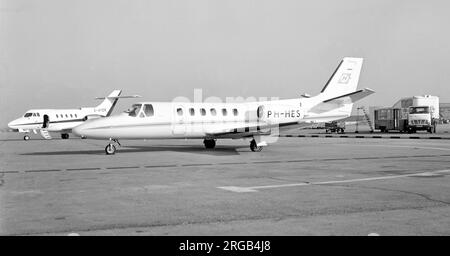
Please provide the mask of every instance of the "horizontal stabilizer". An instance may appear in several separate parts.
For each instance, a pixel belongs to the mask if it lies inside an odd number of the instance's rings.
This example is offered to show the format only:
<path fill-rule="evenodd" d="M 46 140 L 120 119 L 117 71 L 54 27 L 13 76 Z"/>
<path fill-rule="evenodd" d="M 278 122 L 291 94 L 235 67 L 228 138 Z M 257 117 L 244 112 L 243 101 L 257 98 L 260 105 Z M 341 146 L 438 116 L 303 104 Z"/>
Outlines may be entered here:
<path fill-rule="evenodd" d="M 354 103 L 376 92 L 368 88 L 366 88 L 361 90 L 346 94 L 323 101 L 323 103 L 328 103 L 347 104 Z"/>
<path fill-rule="evenodd" d="M 94 98 L 97 99 L 107 99 L 105 98 L 112 99 L 128 98 L 139 98 L 143 96 L 137 95 L 129 95 L 127 96 L 115 96 L 99 97 Z"/>

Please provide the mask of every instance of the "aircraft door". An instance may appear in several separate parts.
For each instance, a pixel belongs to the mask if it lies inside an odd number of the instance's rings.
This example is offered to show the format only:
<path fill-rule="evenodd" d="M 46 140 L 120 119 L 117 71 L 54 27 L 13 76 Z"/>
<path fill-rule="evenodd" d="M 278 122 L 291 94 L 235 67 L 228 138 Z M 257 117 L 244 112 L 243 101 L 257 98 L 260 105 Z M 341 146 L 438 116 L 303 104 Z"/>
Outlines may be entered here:
<path fill-rule="evenodd" d="M 50 120 L 49 119 L 48 115 L 44 115 L 43 118 L 43 124 L 42 128 L 48 128 Z"/>
<path fill-rule="evenodd" d="M 172 131 L 174 135 L 184 135 L 186 131 L 186 114 L 187 116 L 186 109 L 182 106 L 176 106 L 174 109 L 174 111 L 173 116 L 174 116 L 172 124 Z"/>

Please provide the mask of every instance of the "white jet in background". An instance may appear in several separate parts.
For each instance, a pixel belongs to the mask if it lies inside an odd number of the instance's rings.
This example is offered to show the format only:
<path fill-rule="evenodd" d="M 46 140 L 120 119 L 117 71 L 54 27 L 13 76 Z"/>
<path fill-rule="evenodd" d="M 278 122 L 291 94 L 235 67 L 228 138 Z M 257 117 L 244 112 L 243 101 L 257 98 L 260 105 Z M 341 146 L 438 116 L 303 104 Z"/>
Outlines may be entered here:
<path fill-rule="evenodd" d="M 73 129 L 73 133 L 79 136 L 95 139 L 110 139 L 109 143 L 105 149 L 106 154 L 114 154 L 116 150 L 115 144 L 120 145 L 118 139 L 203 139 L 206 148 L 215 148 L 216 140 L 225 138 L 238 139 L 250 139 L 250 150 L 259 151 L 276 137 L 281 129 L 290 129 L 314 122 L 327 122 L 344 118 L 350 116 L 352 109 L 353 103 L 373 93 L 371 89 L 356 90 L 363 61 L 363 58 L 354 58 L 346 57 L 341 62 L 320 93 L 315 97 L 305 96 L 299 98 L 273 101 L 238 103 L 206 103 L 172 102 L 143 102 L 132 105 L 131 109 L 122 114 L 95 120 L 89 121 Z"/>
<path fill-rule="evenodd" d="M 115 90 L 106 97 L 98 98 L 95 99 L 104 99 L 102 103 L 95 107 L 90 107 L 71 109 L 32 109 L 27 111 L 24 116 L 9 122 L 8 127 L 16 131 L 26 133 L 23 140 L 30 140 L 28 133 L 32 131 L 36 134 L 38 130 L 44 139 L 51 139 L 49 132 L 57 132 L 61 133 L 61 139 L 69 139 L 69 134 L 73 128 L 79 125 L 87 120 L 92 119 L 109 116 L 112 112 L 119 98 L 134 98 L 141 97 L 137 95 L 129 96 L 120 96 L 122 90 Z"/>

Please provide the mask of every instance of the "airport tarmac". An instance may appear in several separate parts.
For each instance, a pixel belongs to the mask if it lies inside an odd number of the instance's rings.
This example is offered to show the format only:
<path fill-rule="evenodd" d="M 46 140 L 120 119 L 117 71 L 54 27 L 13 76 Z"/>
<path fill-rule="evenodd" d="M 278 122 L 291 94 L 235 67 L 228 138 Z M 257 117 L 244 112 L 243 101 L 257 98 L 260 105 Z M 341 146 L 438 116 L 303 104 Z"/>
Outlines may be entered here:
<path fill-rule="evenodd" d="M 249 151 L 248 143 L 242 140 L 218 140 L 216 150 L 205 150 L 201 140 L 121 141 L 122 146 L 115 155 L 107 156 L 104 151 L 107 141 L 72 139 L 39 140 L 35 135 L 31 141 L 23 141 L 21 134 L 1 133 L 0 141 L 0 235 L 65 235 L 73 233 L 84 235 L 362 235 L 374 234 L 385 235 L 450 235 L 450 140 L 414 140 L 347 138 L 284 138 L 257 153 Z"/>

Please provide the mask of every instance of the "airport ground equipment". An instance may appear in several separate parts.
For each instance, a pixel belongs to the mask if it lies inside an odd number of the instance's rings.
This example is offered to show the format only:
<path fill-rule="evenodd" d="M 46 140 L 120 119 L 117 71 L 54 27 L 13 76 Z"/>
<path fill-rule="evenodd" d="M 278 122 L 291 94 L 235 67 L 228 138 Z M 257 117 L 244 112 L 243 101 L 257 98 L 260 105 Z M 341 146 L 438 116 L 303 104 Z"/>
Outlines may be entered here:
<path fill-rule="evenodd" d="M 335 133 L 333 132 L 340 133 L 344 133 L 345 129 L 345 122 L 343 121 L 333 121 L 331 122 L 326 122 L 325 125 L 326 133 L 330 133 L 328 132 Z"/>
<path fill-rule="evenodd" d="M 394 130 L 398 131 L 403 132 L 407 130 L 407 116 L 402 116 L 402 109 L 396 108 L 382 108 L 374 110 L 375 129 L 379 130 L 382 132 L 386 132 Z"/>
<path fill-rule="evenodd" d="M 436 124 L 439 119 L 439 99 L 437 96 L 426 95 L 422 96 L 413 96 L 413 105 L 409 107 L 408 116 L 408 132 L 412 133 L 420 130 L 425 130 L 431 133 L 436 132 Z"/>
<path fill-rule="evenodd" d="M 365 120 L 369 126 L 371 134 L 372 133 L 374 132 L 374 128 L 373 127 L 372 122 L 364 107 L 359 107 L 357 108 L 358 112 L 358 118 L 359 116 L 359 110 L 362 110 L 364 115 Z M 356 125 L 356 129 L 355 133 L 359 133 L 358 126 L 359 120 L 357 120 Z"/>
<path fill-rule="evenodd" d="M 388 108 L 382 108 L 374 111 L 375 129 L 379 129 L 382 132 L 386 132 L 394 130 L 402 132 L 415 133 L 416 131 L 423 130 L 431 133 L 436 132 L 436 125 L 439 118 L 439 98 L 435 96 L 426 95 L 424 96 L 414 96 L 412 100 L 404 101 L 409 104 L 402 104 L 400 109 L 396 107 Z"/>

